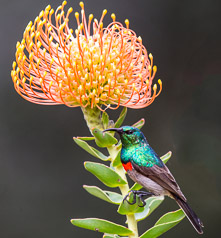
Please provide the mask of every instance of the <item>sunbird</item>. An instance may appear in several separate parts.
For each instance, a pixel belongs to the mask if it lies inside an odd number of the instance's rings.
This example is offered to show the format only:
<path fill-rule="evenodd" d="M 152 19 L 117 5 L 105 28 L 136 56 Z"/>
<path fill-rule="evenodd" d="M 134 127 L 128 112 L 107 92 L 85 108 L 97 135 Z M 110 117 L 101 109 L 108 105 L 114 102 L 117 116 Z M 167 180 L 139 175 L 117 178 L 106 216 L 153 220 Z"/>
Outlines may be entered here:
<path fill-rule="evenodd" d="M 104 130 L 104 132 L 109 131 L 114 131 L 118 133 L 120 137 L 122 143 L 121 156 L 121 160 L 122 164 L 128 175 L 133 181 L 139 184 L 145 188 L 149 192 L 143 191 L 137 191 L 135 190 L 131 191 L 134 195 L 134 200 L 131 204 L 136 203 L 136 196 L 138 196 L 143 203 L 143 207 L 145 205 L 144 196 L 168 196 L 176 201 L 187 217 L 193 226 L 199 234 L 204 234 L 202 229 L 203 225 L 201 221 L 195 213 L 187 203 L 187 200 L 183 194 L 180 188 L 172 174 L 167 167 L 153 149 L 152 149 L 144 135 L 140 130 L 134 127 L 130 126 L 124 126 L 120 128 L 112 128 Z M 129 194 L 125 198 L 127 198 Z"/>

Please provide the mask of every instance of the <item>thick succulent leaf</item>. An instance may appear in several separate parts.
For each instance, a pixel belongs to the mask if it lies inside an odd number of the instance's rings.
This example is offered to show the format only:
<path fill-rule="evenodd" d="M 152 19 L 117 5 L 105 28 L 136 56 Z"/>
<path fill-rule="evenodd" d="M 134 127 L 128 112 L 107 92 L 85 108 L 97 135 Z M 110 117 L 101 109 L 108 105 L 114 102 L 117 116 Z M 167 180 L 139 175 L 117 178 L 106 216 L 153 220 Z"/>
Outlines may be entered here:
<path fill-rule="evenodd" d="M 112 234 L 116 234 L 121 236 L 125 236 L 133 234 L 133 232 L 127 228 L 123 226 L 106 220 L 95 218 L 87 218 L 85 219 L 72 219 L 71 222 L 74 225 L 83 228 L 100 232 L 105 233 Z"/>
<path fill-rule="evenodd" d="M 138 206 L 142 206 L 142 202 L 141 201 L 137 196 L 136 203 L 132 205 L 127 202 L 128 201 L 122 201 L 122 202 L 119 207 L 117 212 L 122 215 L 126 215 L 131 214 L 142 212 L 144 209 L 144 207 L 140 207 Z M 128 199 L 127 197 L 127 199 L 130 203 L 132 202 L 134 198 L 134 196 L 131 192 Z"/>
<path fill-rule="evenodd" d="M 185 215 L 182 209 L 180 209 L 175 211 L 169 212 L 165 214 L 157 221 L 155 225 L 159 225 L 164 224 L 170 222 L 172 222 L 178 220 L 180 221 L 181 220 L 185 217 Z"/>
<path fill-rule="evenodd" d="M 100 147 L 108 147 L 118 143 L 118 140 L 109 133 L 108 132 L 104 133 L 100 130 L 96 128 L 93 128 L 92 131 L 93 136 L 94 134 L 96 144 Z"/>
<path fill-rule="evenodd" d="M 115 235 L 109 234 L 104 234 L 102 238 L 117 238 L 120 237 Z"/>
<path fill-rule="evenodd" d="M 172 156 L 172 152 L 170 150 L 169 152 L 161 157 L 161 161 L 162 160 L 165 165 L 167 162 L 171 157 Z"/>
<path fill-rule="evenodd" d="M 139 221 L 143 220 L 144 219 L 148 216 L 163 202 L 164 198 L 163 196 L 158 196 L 160 197 L 151 197 L 145 200 L 146 201 L 146 205 L 143 211 L 139 213 L 136 213 L 135 216 L 136 220 Z"/>
<path fill-rule="evenodd" d="M 120 154 L 121 156 L 121 150 L 119 150 L 112 164 L 115 168 L 116 167 L 120 165 L 121 165 L 121 159 Z"/>
<path fill-rule="evenodd" d="M 109 124 L 109 115 L 105 112 L 103 112 L 102 115 L 102 120 L 104 128 L 105 129 L 107 129 Z"/>
<path fill-rule="evenodd" d="M 173 212 L 170 212 L 162 216 L 153 227 L 148 230 L 143 234 L 139 237 L 142 238 L 156 238 L 158 237 L 176 225 L 185 217 L 185 215 L 181 209 L 178 210 Z"/>
<path fill-rule="evenodd" d="M 118 236 L 119 235 L 111 234 L 104 234 L 102 238 L 123 238 Z"/>
<path fill-rule="evenodd" d="M 114 192 L 108 191 L 104 191 L 99 188 L 95 186 L 89 186 L 85 185 L 83 186 L 85 190 L 94 196 L 95 196 L 110 203 L 116 204 L 120 204 L 121 203 L 123 199 L 122 195 Z"/>
<path fill-rule="evenodd" d="M 74 140 L 76 138 L 84 141 L 88 141 L 95 140 L 95 137 L 73 137 Z"/>
<path fill-rule="evenodd" d="M 126 116 L 127 112 L 127 107 L 124 107 L 122 111 L 121 112 L 119 117 L 115 123 L 114 127 L 117 128 L 119 128 L 122 124 Z"/>
<path fill-rule="evenodd" d="M 86 142 L 78 138 L 74 138 L 74 140 L 76 143 L 77 144 L 86 151 L 90 154 L 104 161 L 107 161 L 111 158 L 106 156 L 105 155 L 96 149 L 91 146 Z"/>
<path fill-rule="evenodd" d="M 86 170 L 87 170 L 93 174 L 102 182 L 107 186 L 112 187 L 117 187 L 121 185 L 126 184 L 126 181 L 121 178 L 114 170 L 102 164 L 91 162 L 85 162 L 84 165 Z"/>
<path fill-rule="evenodd" d="M 136 183 L 130 188 L 130 190 L 128 191 L 135 190 L 139 190 L 143 188 L 140 184 Z"/>
<path fill-rule="evenodd" d="M 143 117 L 142 119 L 132 125 L 132 126 L 137 128 L 140 129 L 142 128 L 145 123 L 145 119 Z"/>
<path fill-rule="evenodd" d="M 128 236 L 126 237 L 119 236 L 115 234 L 104 234 L 102 238 L 128 238 Z"/>

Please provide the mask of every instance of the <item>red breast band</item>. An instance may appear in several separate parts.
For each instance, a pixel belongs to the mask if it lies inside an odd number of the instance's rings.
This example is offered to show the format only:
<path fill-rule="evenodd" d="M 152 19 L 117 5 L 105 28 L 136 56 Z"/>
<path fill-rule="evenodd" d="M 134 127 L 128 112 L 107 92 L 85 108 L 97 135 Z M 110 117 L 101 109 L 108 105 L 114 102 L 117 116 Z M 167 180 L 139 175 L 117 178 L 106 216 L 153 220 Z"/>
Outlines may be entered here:
<path fill-rule="evenodd" d="M 132 170 L 132 166 L 131 162 L 129 162 L 125 164 L 122 164 L 124 168 L 126 171 L 131 170 Z"/>

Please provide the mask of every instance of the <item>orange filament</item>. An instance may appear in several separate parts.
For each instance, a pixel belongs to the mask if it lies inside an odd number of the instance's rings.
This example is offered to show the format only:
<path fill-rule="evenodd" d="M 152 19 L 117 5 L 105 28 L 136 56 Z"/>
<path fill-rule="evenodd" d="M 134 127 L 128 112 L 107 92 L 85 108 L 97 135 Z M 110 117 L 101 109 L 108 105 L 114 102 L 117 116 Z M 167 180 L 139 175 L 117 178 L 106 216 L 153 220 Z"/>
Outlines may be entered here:
<path fill-rule="evenodd" d="M 142 43 L 141 37 L 137 37 L 135 33 L 129 27 L 129 20 L 125 20 L 126 27 L 116 21 L 116 15 L 112 14 L 112 23 L 105 28 L 103 26 L 103 20 L 108 10 L 104 10 L 99 21 L 90 14 L 87 22 L 83 2 L 80 2 L 81 12 L 81 18 L 77 11 L 75 15 L 77 26 L 76 30 L 70 29 L 68 24 L 70 15 L 73 9 L 69 8 L 65 14 L 64 8 L 67 2 L 65 1 L 55 11 L 48 5 L 36 18 L 33 24 L 31 21 L 27 26 L 24 32 L 22 41 L 17 43 L 16 48 L 16 62 L 13 63 L 11 74 L 15 88 L 22 97 L 31 102 L 39 104 L 64 104 L 70 107 L 97 107 L 101 109 L 102 105 L 112 109 L 116 109 L 121 105 L 133 108 L 142 108 L 151 104 L 160 93 L 162 89 L 162 81 L 158 80 L 160 88 L 157 93 L 157 85 L 152 86 L 152 82 L 155 76 L 157 69 L 153 64 L 153 58 L 152 53 L 148 55 L 146 50 Z M 55 26 L 52 22 L 53 14 L 55 19 Z M 113 103 L 115 107 L 110 106 Z"/>

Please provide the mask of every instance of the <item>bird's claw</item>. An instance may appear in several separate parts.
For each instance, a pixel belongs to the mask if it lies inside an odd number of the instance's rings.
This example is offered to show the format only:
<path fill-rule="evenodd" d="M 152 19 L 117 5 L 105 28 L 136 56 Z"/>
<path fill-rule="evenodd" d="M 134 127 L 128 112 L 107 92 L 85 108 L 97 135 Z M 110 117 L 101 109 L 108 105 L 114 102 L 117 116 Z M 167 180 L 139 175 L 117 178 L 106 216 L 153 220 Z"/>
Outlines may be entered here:
<path fill-rule="evenodd" d="M 132 190 L 124 197 L 123 202 L 126 201 L 127 201 L 128 204 L 133 205 L 137 202 L 137 197 L 141 200 L 142 204 L 143 205 L 140 205 L 138 204 L 139 207 L 143 207 L 147 204 L 146 203 L 143 197 L 146 196 L 153 196 L 154 194 L 150 192 L 140 191 L 134 190 Z M 133 194 L 133 201 L 131 202 L 127 200 L 127 196 L 128 198 L 132 192 Z"/>
<path fill-rule="evenodd" d="M 123 202 L 126 201 L 127 201 L 128 204 L 133 205 L 136 203 L 136 195 L 137 194 L 133 193 L 133 201 L 131 202 L 127 200 L 127 199 L 130 195 L 132 191 L 131 191 L 124 197 Z"/>

